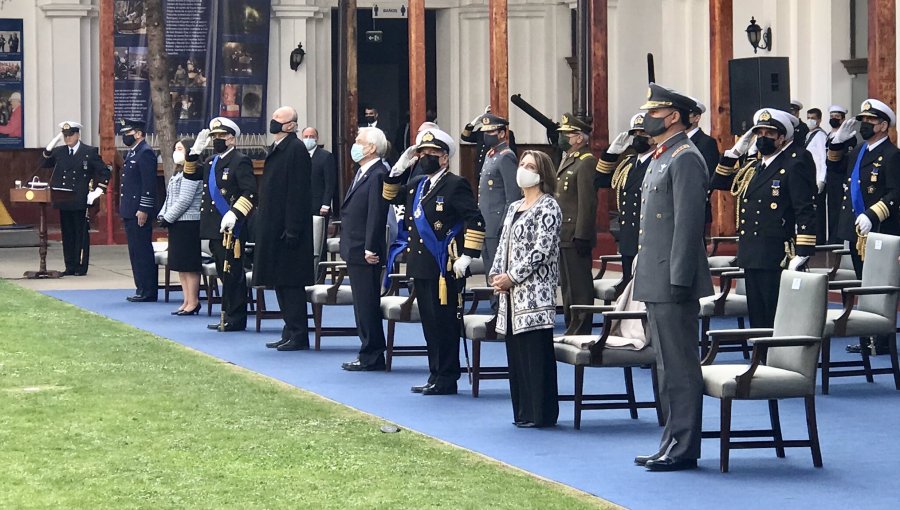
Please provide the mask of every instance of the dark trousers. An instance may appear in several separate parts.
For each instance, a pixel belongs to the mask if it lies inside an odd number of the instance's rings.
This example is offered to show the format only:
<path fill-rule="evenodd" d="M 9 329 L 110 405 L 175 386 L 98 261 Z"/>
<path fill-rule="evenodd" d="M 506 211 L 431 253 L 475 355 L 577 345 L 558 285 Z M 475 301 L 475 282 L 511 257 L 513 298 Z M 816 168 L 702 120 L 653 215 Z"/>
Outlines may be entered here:
<path fill-rule="evenodd" d="M 64 259 L 66 272 L 87 273 L 89 264 L 90 244 L 86 209 L 78 209 L 76 210 L 59 210 Z"/>
<path fill-rule="evenodd" d="M 369 365 L 384 364 L 385 360 L 384 356 L 386 345 L 380 310 L 381 275 L 382 267 L 378 265 L 360 264 L 348 264 L 348 273 L 351 284 L 354 314 L 361 345 L 358 357 L 362 365 Z"/>
<path fill-rule="evenodd" d="M 307 307 L 307 302 L 305 290 L 304 286 L 275 286 L 275 290 L 276 296 L 283 318 L 285 324 L 282 331 L 282 339 L 298 342 L 309 346 Z M 246 323 L 246 310 L 244 313 L 244 320 Z"/>
<path fill-rule="evenodd" d="M 122 218 L 126 233 L 129 255 L 137 296 L 156 298 L 158 281 L 157 271 L 152 244 L 152 224 L 149 219 L 142 227 L 138 225 L 136 218 Z"/>
<path fill-rule="evenodd" d="M 560 264 L 560 279 L 565 321 L 567 328 L 566 335 L 585 335 L 591 333 L 592 319 L 591 314 L 571 314 L 570 305 L 592 305 L 594 301 L 594 293 L 591 266 L 591 258 L 590 254 L 582 256 L 578 254 L 576 248 L 561 248 L 559 260 Z"/>
<path fill-rule="evenodd" d="M 843 184 L 845 179 L 839 178 L 827 178 L 825 187 L 827 216 L 827 230 L 828 228 L 827 239 L 828 242 L 835 242 L 838 238 L 837 231 L 844 194 Z"/>
<path fill-rule="evenodd" d="M 231 323 L 238 327 L 245 327 L 247 318 L 247 284 L 243 264 L 243 258 L 234 259 L 232 250 L 226 250 L 221 239 L 211 239 L 209 244 L 215 263 L 218 276 L 222 283 L 222 289 L 221 294 L 222 298 L 221 309 L 224 313 L 224 322 Z M 224 263 L 228 259 L 230 266 L 229 271 L 224 271 Z M 305 304 L 305 294 L 302 299 Z"/>
<path fill-rule="evenodd" d="M 827 198 L 827 193 L 824 191 L 814 196 L 814 204 L 816 208 L 816 219 L 817 223 L 816 228 L 816 244 L 826 244 L 828 237 L 827 228 L 826 230 L 827 210 L 826 204 Z"/>
<path fill-rule="evenodd" d="M 782 269 L 770 269 L 745 269 L 745 281 L 750 324 L 752 328 L 773 328 L 779 292 Z"/>
<path fill-rule="evenodd" d="M 459 348 L 460 342 L 460 325 L 457 316 L 458 297 L 456 293 L 456 284 L 453 278 L 448 279 L 448 303 L 441 306 L 439 298 L 439 280 L 416 278 L 414 283 L 423 330 L 427 346 L 430 374 L 427 382 L 440 386 L 455 386 L 460 376 Z"/>
<path fill-rule="evenodd" d="M 630 281 L 633 275 L 633 264 L 635 257 L 622 255 L 622 267 L 623 281 L 627 282 Z"/>
<path fill-rule="evenodd" d="M 547 328 L 508 336 L 505 341 L 510 376 L 509 381 L 514 418 L 515 422 L 530 422 L 540 426 L 550 426 L 556 424 L 559 412 L 556 362 L 553 344 L 553 328 Z M 513 322 L 508 321 L 510 328 Z"/>
<path fill-rule="evenodd" d="M 659 452 L 677 459 L 699 459 L 701 449 L 701 438 L 703 383 L 697 346 L 699 304 L 698 300 L 679 303 L 646 303 L 648 314 L 650 337 L 656 351 L 660 398 L 665 422 Z"/>

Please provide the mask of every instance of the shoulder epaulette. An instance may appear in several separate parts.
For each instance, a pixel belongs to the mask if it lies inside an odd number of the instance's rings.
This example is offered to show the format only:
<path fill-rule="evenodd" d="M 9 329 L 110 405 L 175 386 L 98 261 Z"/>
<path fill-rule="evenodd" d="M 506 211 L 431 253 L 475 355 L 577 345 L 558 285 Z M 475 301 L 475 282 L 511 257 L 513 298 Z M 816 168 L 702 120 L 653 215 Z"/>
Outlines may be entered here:
<path fill-rule="evenodd" d="M 676 157 L 682 152 L 690 148 L 691 144 L 683 144 L 674 151 L 672 155 L 672 158 Z"/>
<path fill-rule="evenodd" d="M 584 160 L 595 157 L 589 152 L 583 154 L 577 159 L 582 160 Z"/>

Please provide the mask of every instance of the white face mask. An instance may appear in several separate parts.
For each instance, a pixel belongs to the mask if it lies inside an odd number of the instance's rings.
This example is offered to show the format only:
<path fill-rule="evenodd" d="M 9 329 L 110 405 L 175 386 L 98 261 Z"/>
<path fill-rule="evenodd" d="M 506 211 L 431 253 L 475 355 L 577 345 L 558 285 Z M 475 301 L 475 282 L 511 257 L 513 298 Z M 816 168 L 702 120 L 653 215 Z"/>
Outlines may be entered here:
<path fill-rule="evenodd" d="M 313 150 L 313 148 L 317 146 L 317 140 L 313 138 L 303 138 L 303 142 L 307 150 Z"/>
<path fill-rule="evenodd" d="M 806 123 L 809 128 L 811 130 L 816 128 L 818 124 L 814 119 L 807 119 Z"/>
<path fill-rule="evenodd" d="M 174 152 L 173 153 L 173 158 L 175 165 L 180 165 L 184 164 L 185 160 L 185 153 L 181 151 L 176 151 Z"/>
<path fill-rule="evenodd" d="M 516 181 L 519 187 L 524 189 L 538 185 L 541 181 L 540 175 L 522 167 L 518 167 L 516 175 Z"/>

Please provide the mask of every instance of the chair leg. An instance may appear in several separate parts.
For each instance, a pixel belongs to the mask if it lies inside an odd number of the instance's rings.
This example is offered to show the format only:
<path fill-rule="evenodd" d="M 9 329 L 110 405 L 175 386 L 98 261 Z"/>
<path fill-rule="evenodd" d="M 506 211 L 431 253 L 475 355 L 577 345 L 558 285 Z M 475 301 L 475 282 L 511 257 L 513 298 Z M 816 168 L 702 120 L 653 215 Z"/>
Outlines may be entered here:
<path fill-rule="evenodd" d="M 634 390 L 632 367 L 624 367 L 624 371 L 626 390 L 627 400 L 629 405 L 630 417 L 633 419 L 638 419 L 638 411 L 636 405 L 636 400 Z"/>
<path fill-rule="evenodd" d="M 809 395 L 805 397 L 805 401 L 807 424 L 811 450 L 814 466 L 818 468 L 823 466 L 818 435 L 815 406 L 815 395 Z"/>
<path fill-rule="evenodd" d="M 323 304 L 313 304 L 313 308 L 315 331 L 314 349 L 317 351 L 320 350 L 321 341 L 322 335 L 322 322 Z"/>
<path fill-rule="evenodd" d="M 395 322 L 391 320 L 387 320 L 387 338 L 386 345 L 385 362 L 386 360 L 385 371 L 390 373 L 392 366 L 393 352 L 394 346 L 395 326 Z"/>
<path fill-rule="evenodd" d="M 575 365 L 575 380 L 574 403 L 574 428 L 580 431 L 583 394 L 584 372 L 584 366 L 580 365 Z"/>
<path fill-rule="evenodd" d="M 869 346 L 874 342 L 874 338 L 869 338 L 868 342 L 864 342 L 864 338 L 860 338 L 860 345 L 862 348 L 860 349 L 866 381 L 870 383 L 874 383 L 874 377 L 872 371 L 869 353 Z"/>
<path fill-rule="evenodd" d="M 831 341 L 831 337 L 824 337 L 822 342 L 821 357 L 822 387 L 822 391 L 823 395 L 829 395 L 830 371 L 830 363 Z"/>
<path fill-rule="evenodd" d="M 895 385 L 895 390 L 900 390 L 900 362 L 898 362 L 898 353 L 897 348 L 896 333 L 895 337 L 890 340 L 889 344 L 891 363 Z"/>
<path fill-rule="evenodd" d="M 728 472 L 729 468 L 730 440 L 731 426 L 731 421 L 732 399 L 728 398 L 723 398 L 721 404 L 720 429 L 720 471 L 724 473 Z"/>
<path fill-rule="evenodd" d="M 785 452 L 783 444 L 783 440 L 777 399 L 770 399 L 768 403 L 771 425 L 773 433 L 773 437 L 776 453 L 777 458 L 785 458 Z"/>
<path fill-rule="evenodd" d="M 212 316 L 213 292 L 213 285 L 218 285 L 215 277 L 207 277 L 206 294 L 207 292 L 207 310 L 208 316 Z"/>
<path fill-rule="evenodd" d="M 167 264 L 164 269 L 164 282 L 165 286 L 164 291 L 164 302 L 167 303 L 170 301 L 170 290 L 171 272 Z"/>
<path fill-rule="evenodd" d="M 655 364 L 651 366 L 651 378 L 654 400 L 656 413 L 659 426 L 664 426 L 664 420 L 663 416 L 661 403 L 659 395 L 659 389 L 657 369 Z"/>
<path fill-rule="evenodd" d="M 261 287 L 257 287 L 256 292 L 257 311 L 256 316 L 256 331 L 258 334 L 261 330 L 261 325 L 262 317 L 267 310 L 265 299 L 265 288 Z"/>
<path fill-rule="evenodd" d="M 472 338 L 472 343 L 472 394 L 473 398 L 477 398 L 479 394 L 480 372 L 480 368 L 481 340 Z M 464 337 L 463 342 L 467 341 Z"/>
<path fill-rule="evenodd" d="M 701 330 L 700 332 L 701 336 L 700 341 L 701 355 L 701 359 L 705 358 L 709 350 L 710 341 L 707 335 L 710 327 L 710 318 L 705 316 L 701 318 Z"/>
<path fill-rule="evenodd" d="M 743 317 L 739 317 L 737 318 L 738 328 L 741 329 L 745 329 L 745 318 Z"/>

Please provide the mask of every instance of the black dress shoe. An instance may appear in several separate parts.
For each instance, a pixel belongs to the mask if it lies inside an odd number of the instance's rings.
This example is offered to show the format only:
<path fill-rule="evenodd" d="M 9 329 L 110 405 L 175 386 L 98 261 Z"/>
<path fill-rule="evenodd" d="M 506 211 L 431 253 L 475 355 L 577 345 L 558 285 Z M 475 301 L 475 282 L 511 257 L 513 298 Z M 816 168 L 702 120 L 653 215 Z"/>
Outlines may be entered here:
<path fill-rule="evenodd" d="M 869 355 L 882 355 L 889 354 L 890 351 L 888 346 L 884 346 L 876 345 L 873 353 L 871 350 L 870 350 Z M 846 348 L 846 352 L 854 354 L 861 354 L 863 347 L 859 344 L 852 345 L 848 345 Z M 872 349 L 867 345 L 865 349 Z"/>
<path fill-rule="evenodd" d="M 228 332 L 243 331 L 246 329 L 246 324 L 242 325 L 231 322 L 226 322 L 223 324 L 216 323 L 208 324 L 207 328 L 211 330 L 216 330 L 224 332 Z"/>
<path fill-rule="evenodd" d="M 142 296 L 135 295 L 126 299 L 131 302 L 157 302 L 158 298 L 155 296 Z"/>
<path fill-rule="evenodd" d="M 412 386 L 411 388 L 411 392 L 416 393 L 423 393 L 424 390 L 433 386 L 433 383 L 426 383 L 426 384 L 418 386 Z"/>
<path fill-rule="evenodd" d="M 76 271 L 72 274 L 75 276 L 86 276 L 87 272 L 85 271 Z"/>
<path fill-rule="evenodd" d="M 385 362 L 371 364 L 367 365 L 363 364 L 359 359 L 357 359 L 351 362 L 346 362 L 341 365 L 342 369 L 349 371 L 383 371 L 385 368 Z"/>
<path fill-rule="evenodd" d="M 184 309 L 186 310 L 181 310 L 176 312 L 175 315 L 179 316 L 183 316 L 198 315 L 201 308 L 202 307 L 199 303 L 196 307 L 190 310 Z"/>
<path fill-rule="evenodd" d="M 288 351 L 309 350 L 310 348 L 309 343 L 302 343 L 297 340 L 289 340 L 275 348 L 279 351 Z"/>
<path fill-rule="evenodd" d="M 697 459 L 677 459 L 667 456 L 663 456 L 655 460 L 650 460 L 646 462 L 645 467 L 650 471 L 662 472 L 688 470 L 697 469 Z"/>
<path fill-rule="evenodd" d="M 453 395 L 457 394 L 457 385 L 437 385 L 435 384 L 423 389 L 422 394 L 425 395 Z"/>
<path fill-rule="evenodd" d="M 67 269 L 60 274 L 63 276 L 74 276 L 76 272 L 74 271 L 76 270 Z"/>
<path fill-rule="evenodd" d="M 281 339 L 276 341 L 267 343 L 264 345 L 268 348 L 276 348 L 288 342 L 290 340 L 288 339 Z"/>
<path fill-rule="evenodd" d="M 638 456 L 634 458 L 634 463 L 640 466 L 644 466 L 650 461 L 654 461 L 660 458 L 662 455 L 661 453 L 657 453 L 652 455 L 646 456 Z"/>

